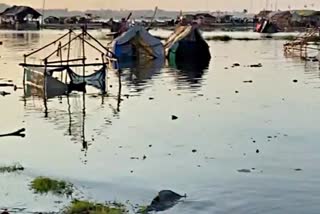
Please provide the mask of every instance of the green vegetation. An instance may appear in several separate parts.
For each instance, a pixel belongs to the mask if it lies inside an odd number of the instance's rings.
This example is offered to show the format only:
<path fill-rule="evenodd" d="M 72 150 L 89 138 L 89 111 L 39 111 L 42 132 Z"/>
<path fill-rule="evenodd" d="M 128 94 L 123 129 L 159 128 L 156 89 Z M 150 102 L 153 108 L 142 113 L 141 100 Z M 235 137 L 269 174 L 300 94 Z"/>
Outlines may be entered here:
<path fill-rule="evenodd" d="M 24 169 L 24 167 L 19 164 L 14 164 L 16 165 L 8 166 L 1 166 L 0 169 L 0 173 L 10 173 L 14 172 L 23 171 Z"/>
<path fill-rule="evenodd" d="M 137 212 L 137 213 L 142 214 L 147 214 L 148 212 L 148 206 L 140 206 Z"/>
<path fill-rule="evenodd" d="M 63 212 L 65 214 L 123 214 L 128 213 L 122 204 L 105 204 L 107 205 L 93 203 L 88 201 L 80 201 L 76 200 L 72 202 L 70 206 L 66 208 Z"/>
<path fill-rule="evenodd" d="M 58 195 L 65 195 L 69 196 L 72 195 L 73 191 L 73 186 L 72 184 L 65 181 L 60 181 L 45 177 L 37 177 L 39 178 L 35 178 L 31 183 L 31 189 L 33 189 L 35 193 L 44 194 L 50 193 Z"/>

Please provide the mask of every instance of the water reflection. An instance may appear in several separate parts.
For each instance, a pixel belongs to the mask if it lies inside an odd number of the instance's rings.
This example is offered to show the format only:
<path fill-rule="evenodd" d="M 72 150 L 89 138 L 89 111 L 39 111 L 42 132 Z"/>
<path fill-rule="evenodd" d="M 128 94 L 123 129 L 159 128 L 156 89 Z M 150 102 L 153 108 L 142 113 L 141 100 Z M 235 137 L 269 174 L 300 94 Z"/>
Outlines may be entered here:
<path fill-rule="evenodd" d="M 154 60 L 150 60 L 143 62 L 133 61 L 125 63 L 119 64 L 120 68 L 123 79 L 123 80 L 129 88 L 134 90 L 136 92 L 140 92 L 151 86 L 150 80 L 155 76 L 159 75 L 161 71 L 161 70 L 164 66 L 164 60 L 162 59 L 158 59 Z"/>
<path fill-rule="evenodd" d="M 106 134 L 106 129 L 112 125 L 112 120 L 119 117 L 121 98 L 121 91 L 122 87 L 121 80 L 119 77 L 118 87 L 115 87 L 116 95 L 110 90 L 105 93 L 98 93 L 100 94 L 92 93 L 88 94 L 84 92 L 73 92 L 69 94 L 56 94 L 56 96 L 46 96 L 48 94 L 45 89 L 37 87 L 29 84 L 25 84 L 25 95 L 24 97 L 25 107 L 28 113 L 35 113 L 44 112 L 43 116 L 44 120 L 54 125 L 54 129 L 63 131 L 63 135 L 69 138 L 70 142 L 81 145 L 81 150 L 83 153 L 82 163 L 87 164 L 87 156 L 89 148 L 95 140 L 95 138 Z M 87 128 L 93 126 L 86 125 L 88 121 L 92 122 L 91 119 L 99 127 L 97 128 L 87 130 Z M 96 111 L 102 111 L 104 116 L 99 118 L 99 121 L 93 119 L 100 113 Z M 109 114 L 104 113 L 106 105 L 111 110 Z M 93 105 L 96 106 L 99 99 L 99 106 L 95 107 L 95 111 L 91 109 Z M 88 86 L 93 90 L 95 86 Z"/>
<path fill-rule="evenodd" d="M 176 81 L 178 85 L 183 87 L 187 85 L 188 85 L 192 88 L 199 88 L 202 86 L 203 78 L 204 75 L 208 68 L 209 68 L 210 60 L 208 61 L 187 62 L 170 61 L 169 59 L 168 63 L 171 70 L 172 71 Z"/>
<path fill-rule="evenodd" d="M 38 32 L 4 32 L 0 33 L 0 39 L 3 43 L 5 48 L 7 48 L 11 50 L 12 52 L 12 49 L 19 50 L 25 50 L 26 47 L 30 48 L 34 48 L 37 47 L 40 42 L 40 33 Z"/>

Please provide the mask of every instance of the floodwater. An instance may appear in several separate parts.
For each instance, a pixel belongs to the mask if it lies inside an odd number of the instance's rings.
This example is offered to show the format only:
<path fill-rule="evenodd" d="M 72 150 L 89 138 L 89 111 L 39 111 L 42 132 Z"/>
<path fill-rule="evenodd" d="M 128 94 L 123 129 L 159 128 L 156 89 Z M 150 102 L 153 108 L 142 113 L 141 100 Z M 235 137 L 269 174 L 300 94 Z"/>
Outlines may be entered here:
<path fill-rule="evenodd" d="M 221 214 L 237 213 L 242 214 L 264 213 L 281 214 L 319 213 L 320 172 L 318 165 L 320 161 L 320 134 L 318 125 L 320 121 L 320 75 L 318 62 L 304 62 L 299 59 L 284 56 L 282 48 L 284 41 L 274 40 L 249 41 L 209 42 L 212 58 L 208 69 L 178 67 L 182 70 L 155 63 L 122 70 L 122 87 L 119 88 L 117 72 L 110 70 L 108 74 L 108 95 L 103 97 L 97 89 L 89 88 L 85 96 L 81 93 L 49 99 L 45 106 L 43 98 L 25 97 L 23 89 L 0 88 L 12 94 L 0 98 L 0 134 L 26 128 L 26 138 L 0 138 L 0 165 L 19 163 L 26 168 L 21 173 L 0 174 L 0 207 L 16 213 L 24 213 L 58 211 L 69 203 L 70 199 L 47 195 L 41 196 L 33 194 L 29 187 L 30 180 L 38 176 L 46 176 L 71 181 L 77 188 L 77 197 L 100 202 L 114 200 L 125 203 L 147 205 L 160 190 L 169 189 L 188 196 L 185 200 L 163 213 L 174 214 L 214 213 Z M 63 32 L 55 31 L 44 31 L 40 33 L 24 33 L 0 32 L 0 40 L 4 42 L 0 49 L 0 83 L 10 80 L 22 87 L 23 69 L 17 65 L 23 61 L 23 55 L 57 38 Z M 252 68 L 247 66 L 262 63 L 261 68 Z M 172 115 L 178 116 L 178 120 L 171 120 Z M 240 63 L 238 67 L 231 67 L 235 63 Z M 102 32 L 94 32 L 98 37 Z M 241 33 L 247 37 L 251 33 Z"/>

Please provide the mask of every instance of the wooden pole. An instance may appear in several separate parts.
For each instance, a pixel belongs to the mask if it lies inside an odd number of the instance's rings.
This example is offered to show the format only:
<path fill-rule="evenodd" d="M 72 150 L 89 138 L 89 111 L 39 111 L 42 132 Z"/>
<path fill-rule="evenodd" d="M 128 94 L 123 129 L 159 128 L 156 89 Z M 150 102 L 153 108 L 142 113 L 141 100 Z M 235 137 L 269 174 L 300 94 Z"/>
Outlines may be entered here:
<path fill-rule="evenodd" d="M 81 37 L 82 34 L 80 34 L 75 37 L 70 40 L 72 41 L 70 41 L 65 44 L 61 46 L 62 49 L 72 42 L 73 41 L 80 37 Z M 56 50 L 53 52 L 44 59 L 44 61 L 48 59 L 55 54 L 56 54 L 57 50 Z"/>
<path fill-rule="evenodd" d="M 97 43 L 105 50 L 113 56 L 111 57 L 117 58 L 114 53 L 107 48 L 103 45 L 102 44 L 102 43 L 98 41 L 98 40 L 88 33 L 87 35 Z"/>
<path fill-rule="evenodd" d="M 117 111 L 120 112 L 121 97 L 122 86 L 121 79 L 121 72 L 119 69 L 118 76 L 118 83 L 119 87 L 118 92 L 118 98 L 117 107 Z"/>
<path fill-rule="evenodd" d="M 82 49 L 83 59 L 83 81 L 85 81 L 85 59 L 86 61 L 85 56 L 85 34 L 86 30 L 85 32 L 85 27 L 83 27 L 82 34 L 82 47 L 83 51 Z"/>
<path fill-rule="evenodd" d="M 25 57 L 28 57 L 36 53 L 37 53 L 42 50 L 54 44 L 62 39 L 68 35 L 70 33 L 66 33 L 68 34 L 65 34 L 54 41 L 46 45 L 41 48 L 34 51 L 30 53 L 25 55 Z"/>
<path fill-rule="evenodd" d="M 45 61 L 45 64 L 43 76 L 44 80 L 43 81 L 43 92 L 44 104 L 45 112 L 44 110 L 45 116 L 46 119 L 48 116 L 47 100 L 47 89 L 46 91 L 47 85 L 47 77 L 46 79 L 47 73 L 47 61 Z"/>
<path fill-rule="evenodd" d="M 70 56 L 71 42 L 71 37 L 72 31 L 70 28 L 69 33 L 68 45 L 67 60 L 69 60 Z M 67 64 L 69 64 L 68 62 Z"/>

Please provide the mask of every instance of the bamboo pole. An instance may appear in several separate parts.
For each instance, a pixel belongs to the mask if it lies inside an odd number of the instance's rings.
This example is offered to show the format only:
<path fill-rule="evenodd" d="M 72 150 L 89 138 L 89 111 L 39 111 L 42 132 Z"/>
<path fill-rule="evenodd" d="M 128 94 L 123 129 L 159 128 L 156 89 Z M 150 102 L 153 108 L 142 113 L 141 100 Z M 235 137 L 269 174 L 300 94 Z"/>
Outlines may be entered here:
<path fill-rule="evenodd" d="M 20 66 L 33 67 L 42 68 L 45 66 L 38 64 L 27 64 L 21 63 Z M 101 64 L 103 63 L 90 63 L 85 65 L 86 67 L 91 66 L 100 66 L 107 65 L 107 63 Z M 46 68 L 57 68 L 61 67 L 61 65 L 59 65 L 47 64 Z M 69 66 L 67 65 L 63 65 L 63 66 L 74 67 L 80 67 L 84 64 L 70 64 Z"/>
<path fill-rule="evenodd" d="M 71 44 L 70 40 L 71 42 L 71 37 L 72 31 L 70 28 L 69 33 L 68 46 L 67 60 L 69 60 L 70 56 L 70 51 L 71 47 L 70 42 Z"/>
<path fill-rule="evenodd" d="M 85 59 L 86 61 L 85 56 L 85 27 L 83 27 L 82 34 L 82 47 L 83 61 L 82 60 L 83 64 L 83 80 L 85 83 Z"/>
<path fill-rule="evenodd" d="M 26 57 L 28 57 L 36 53 L 37 53 L 42 50 L 54 44 L 62 39 L 68 35 L 70 33 L 66 33 L 68 34 L 65 34 L 54 41 L 44 46 L 43 47 L 36 50 L 28 54 L 23 55 Z"/>
<path fill-rule="evenodd" d="M 72 44 L 70 43 L 72 42 L 82 36 L 81 35 L 80 33 L 79 35 L 78 35 L 70 40 L 70 41 L 61 46 L 61 48 L 63 48 L 67 46 L 68 44 Z M 58 51 L 56 50 L 49 55 L 42 61 L 44 61 L 48 59 L 52 56 Z"/>
<path fill-rule="evenodd" d="M 63 60 L 55 61 L 47 61 L 47 64 L 54 64 L 62 62 L 61 63 L 61 67 L 63 67 L 62 63 L 66 63 L 78 61 L 83 61 L 83 58 L 78 58 L 76 59 Z"/>
<path fill-rule="evenodd" d="M 113 56 L 111 57 L 117 58 L 115 54 L 103 45 L 102 44 L 102 43 L 98 41 L 98 40 L 88 33 L 87 35 L 97 43 L 105 50 Z"/>

